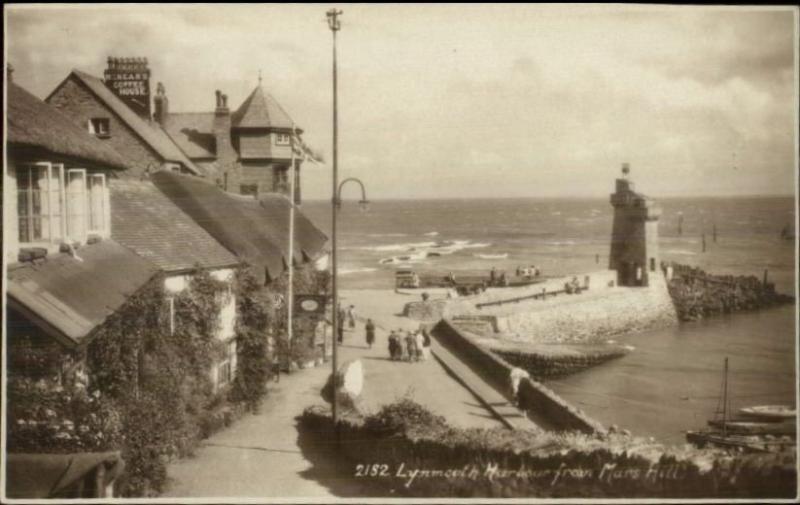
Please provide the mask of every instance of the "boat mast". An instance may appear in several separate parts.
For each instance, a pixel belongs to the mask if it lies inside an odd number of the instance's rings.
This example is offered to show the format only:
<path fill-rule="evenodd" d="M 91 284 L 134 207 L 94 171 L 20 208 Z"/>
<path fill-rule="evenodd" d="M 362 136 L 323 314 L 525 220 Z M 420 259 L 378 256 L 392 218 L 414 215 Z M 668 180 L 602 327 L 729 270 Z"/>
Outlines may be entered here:
<path fill-rule="evenodd" d="M 725 357 L 724 364 L 724 371 L 723 394 L 723 417 L 722 421 L 723 431 L 723 437 L 727 436 L 727 419 L 728 397 L 728 357 Z"/>

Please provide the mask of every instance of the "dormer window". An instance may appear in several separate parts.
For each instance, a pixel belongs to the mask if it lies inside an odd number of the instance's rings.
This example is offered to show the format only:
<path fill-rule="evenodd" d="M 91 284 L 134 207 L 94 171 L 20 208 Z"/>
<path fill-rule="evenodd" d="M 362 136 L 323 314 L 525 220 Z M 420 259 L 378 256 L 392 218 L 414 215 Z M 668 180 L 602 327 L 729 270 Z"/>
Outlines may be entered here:
<path fill-rule="evenodd" d="M 110 135 L 109 131 L 109 127 L 110 127 L 108 118 L 91 118 L 88 123 L 88 127 L 89 133 L 93 134 L 99 138 L 108 138 Z"/>
<path fill-rule="evenodd" d="M 275 141 L 276 145 L 286 145 L 286 146 L 290 145 L 291 141 L 290 139 L 290 135 L 286 133 L 277 133 L 275 136 Z"/>

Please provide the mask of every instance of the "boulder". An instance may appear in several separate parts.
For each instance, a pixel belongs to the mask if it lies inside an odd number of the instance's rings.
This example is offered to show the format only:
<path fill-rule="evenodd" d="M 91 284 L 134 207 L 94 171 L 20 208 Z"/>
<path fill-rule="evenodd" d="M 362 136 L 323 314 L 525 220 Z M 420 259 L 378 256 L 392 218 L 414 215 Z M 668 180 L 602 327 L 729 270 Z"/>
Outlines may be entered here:
<path fill-rule="evenodd" d="M 353 360 L 343 363 L 337 370 L 335 376 L 331 374 L 321 392 L 323 398 L 327 403 L 332 403 L 335 382 L 335 388 L 337 400 L 337 405 L 346 410 L 359 410 L 359 406 L 364 383 L 364 379 L 363 366 L 360 360 Z"/>

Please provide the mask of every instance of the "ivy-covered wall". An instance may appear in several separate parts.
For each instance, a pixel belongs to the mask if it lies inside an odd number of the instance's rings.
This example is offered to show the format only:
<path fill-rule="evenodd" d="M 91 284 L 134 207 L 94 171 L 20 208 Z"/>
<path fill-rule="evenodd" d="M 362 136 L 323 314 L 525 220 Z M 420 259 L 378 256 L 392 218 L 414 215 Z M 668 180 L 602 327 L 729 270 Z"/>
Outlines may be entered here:
<path fill-rule="evenodd" d="M 304 353 L 313 341 L 314 320 L 295 319 L 295 338 L 291 348 L 281 345 L 286 333 L 286 277 L 279 278 L 266 287 L 258 283 L 247 267 L 237 270 L 232 284 L 217 280 L 199 268 L 191 277 L 188 288 L 176 294 L 165 293 L 163 276 L 157 276 L 135 294 L 88 337 L 89 343 L 82 356 L 89 374 L 87 380 L 60 381 L 10 375 L 8 385 L 8 451 L 37 453 L 121 450 L 127 467 L 120 488 L 123 496 L 142 497 L 159 495 L 166 480 L 166 464 L 171 459 L 189 454 L 199 440 L 213 432 L 220 409 L 239 411 L 257 408 L 265 394 L 274 352 Z M 211 366 L 224 351 L 224 343 L 218 339 L 220 303 L 228 292 L 235 294 L 237 310 L 235 329 L 238 364 L 234 382 L 216 393 L 211 382 Z M 327 291 L 327 276 L 310 267 L 297 269 L 294 279 L 295 293 L 323 293 Z M 169 297 L 173 304 L 172 324 Z"/>

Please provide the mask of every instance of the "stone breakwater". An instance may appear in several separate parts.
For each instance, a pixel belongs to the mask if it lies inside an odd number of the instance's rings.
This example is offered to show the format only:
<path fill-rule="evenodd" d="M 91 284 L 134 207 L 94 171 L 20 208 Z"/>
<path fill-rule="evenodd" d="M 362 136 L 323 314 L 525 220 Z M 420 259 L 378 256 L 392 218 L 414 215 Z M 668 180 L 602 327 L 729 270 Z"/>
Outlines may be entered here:
<path fill-rule="evenodd" d="M 716 315 L 748 310 L 760 309 L 794 302 L 794 298 L 776 292 L 773 284 L 765 283 L 753 276 L 712 275 L 698 268 L 678 264 L 673 266 L 674 272 L 673 278 L 668 284 L 669 293 L 674 303 L 680 321 L 692 321 Z"/>

